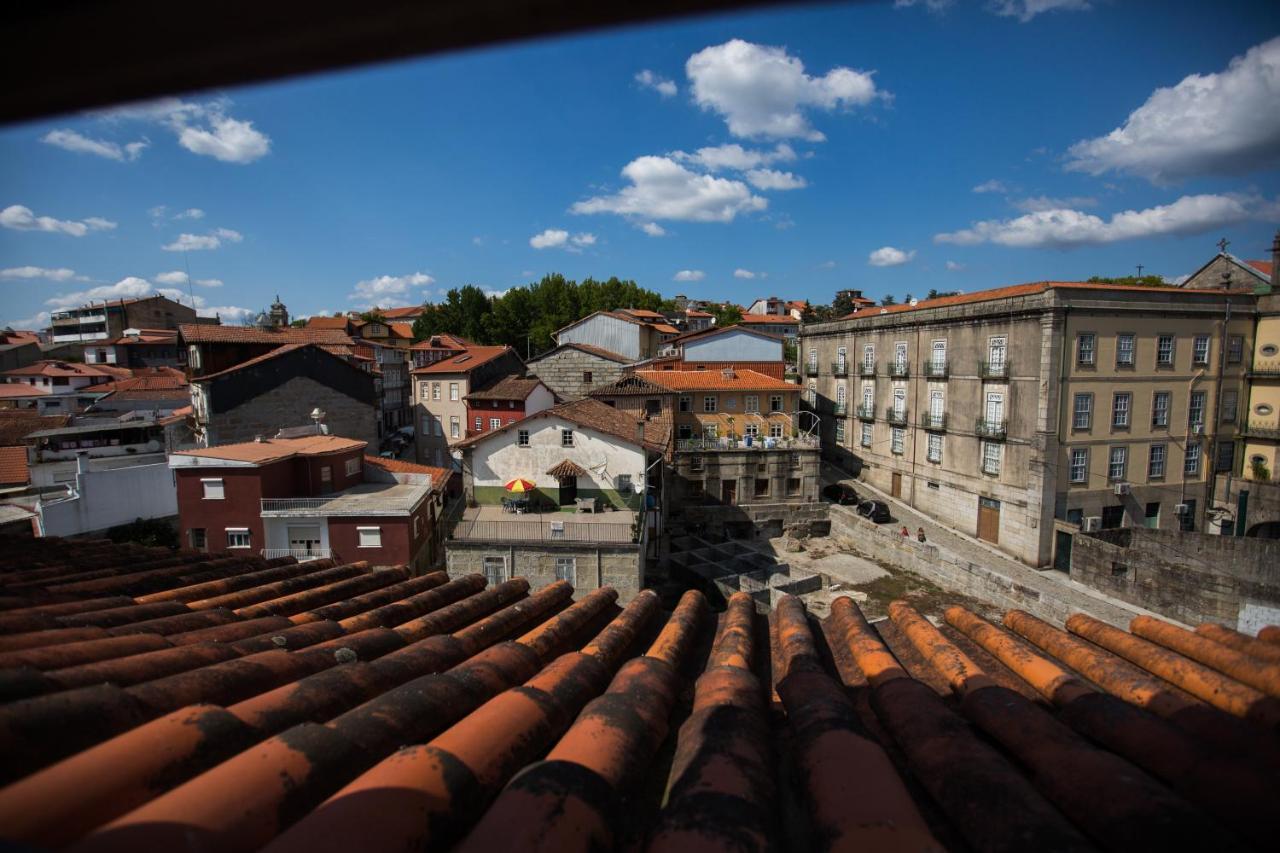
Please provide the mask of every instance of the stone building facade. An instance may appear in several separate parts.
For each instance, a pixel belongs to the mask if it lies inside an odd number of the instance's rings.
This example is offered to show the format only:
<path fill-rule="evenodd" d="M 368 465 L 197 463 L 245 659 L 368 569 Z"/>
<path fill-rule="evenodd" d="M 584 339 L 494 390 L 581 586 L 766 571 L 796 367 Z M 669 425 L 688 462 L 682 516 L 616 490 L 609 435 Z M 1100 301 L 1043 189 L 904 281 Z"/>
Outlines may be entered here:
<path fill-rule="evenodd" d="M 485 574 L 493 583 L 519 576 L 525 577 L 534 591 L 562 579 L 573 584 L 576 596 L 607 586 L 617 589 L 620 603 L 626 603 L 644 587 L 644 543 L 537 542 L 524 544 L 517 542 L 449 540 L 447 547 L 447 570 L 452 578 L 474 573 Z"/>
<path fill-rule="evenodd" d="M 593 390 L 610 384 L 622 377 L 626 367 L 633 360 L 621 354 L 584 344 L 565 343 L 527 363 L 528 371 L 539 378 L 556 396 L 558 400 L 566 402 L 584 398 Z"/>

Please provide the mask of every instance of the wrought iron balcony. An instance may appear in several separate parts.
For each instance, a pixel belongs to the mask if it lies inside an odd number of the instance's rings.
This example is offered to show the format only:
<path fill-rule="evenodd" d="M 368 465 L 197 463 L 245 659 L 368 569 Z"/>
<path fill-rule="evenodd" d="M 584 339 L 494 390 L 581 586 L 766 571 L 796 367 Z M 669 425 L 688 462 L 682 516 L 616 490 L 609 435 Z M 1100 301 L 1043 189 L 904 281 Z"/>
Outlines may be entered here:
<path fill-rule="evenodd" d="M 886 408 L 885 417 L 890 424 L 904 426 L 908 424 L 908 411 L 905 407 L 901 408 L 891 406 Z"/>
<path fill-rule="evenodd" d="M 920 416 L 920 427 L 927 430 L 938 431 L 946 431 L 947 415 L 944 413 L 936 414 L 930 413 L 926 413 Z"/>
<path fill-rule="evenodd" d="M 847 404 L 842 402 L 837 402 L 833 404 L 833 414 L 837 416 L 847 416 Z"/>
<path fill-rule="evenodd" d="M 983 360 L 979 362 L 979 376 L 983 379 L 1006 379 L 1010 376 L 1009 361 L 992 362 Z"/>
<path fill-rule="evenodd" d="M 875 421 L 874 405 L 864 404 L 858 406 L 856 410 L 856 416 L 860 419 L 866 421 Z"/>
<path fill-rule="evenodd" d="M 936 362 L 931 360 L 925 362 L 923 366 L 923 375 L 927 378 L 935 379 L 948 377 L 948 361 Z"/>
<path fill-rule="evenodd" d="M 836 361 L 831 364 L 831 371 L 833 376 L 840 377 L 846 377 L 848 374 L 848 361 Z"/>
<path fill-rule="evenodd" d="M 910 374 L 910 365 L 905 361 L 893 361 L 889 363 L 888 372 L 891 378 L 907 378 Z"/>
<path fill-rule="evenodd" d="M 976 421 L 975 432 L 979 437 L 994 440 L 1005 440 L 1007 436 L 1007 420 L 991 420 L 980 418 Z"/>
<path fill-rule="evenodd" d="M 817 364 L 806 362 L 804 369 L 805 376 L 815 377 L 819 375 L 819 369 Z"/>
<path fill-rule="evenodd" d="M 334 555 L 330 548 L 317 548 L 297 549 L 288 548 L 278 549 L 265 548 L 261 550 L 262 557 L 267 560 L 289 557 L 293 558 L 299 562 L 330 558 Z"/>
<path fill-rule="evenodd" d="M 874 361 L 869 362 L 864 360 L 859 365 L 859 375 L 862 377 L 874 377 L 876 374 L 876 365 Z"/>

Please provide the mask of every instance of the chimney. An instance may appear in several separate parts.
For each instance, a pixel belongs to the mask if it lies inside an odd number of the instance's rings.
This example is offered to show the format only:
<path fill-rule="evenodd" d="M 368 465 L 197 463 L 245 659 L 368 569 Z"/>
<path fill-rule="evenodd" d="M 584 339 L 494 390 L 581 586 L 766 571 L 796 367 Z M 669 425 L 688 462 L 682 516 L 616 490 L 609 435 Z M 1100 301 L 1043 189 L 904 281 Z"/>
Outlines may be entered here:
<path fill-rule="evenodd" d="M 636 443 L 643 446 L 644 440 L 644 428 L 645 424 L 643 420 L 636 420 Z"/>
<path fill-rule="evenodd" d="M 1280 292 L 1280 230 L 1278 230 L 1273 240 L 1272 249 L 1272 265 L 1271 284 L 1273 292 Z"/>

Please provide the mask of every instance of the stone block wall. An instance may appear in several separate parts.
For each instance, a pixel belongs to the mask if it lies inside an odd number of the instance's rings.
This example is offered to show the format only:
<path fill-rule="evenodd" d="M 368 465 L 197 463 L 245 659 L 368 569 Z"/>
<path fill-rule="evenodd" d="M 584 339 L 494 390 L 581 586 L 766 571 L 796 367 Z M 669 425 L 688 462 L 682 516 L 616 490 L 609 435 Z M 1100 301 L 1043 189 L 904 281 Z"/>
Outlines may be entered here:
<path fill-rule="evenodd" d="M 645 559 L 641 545 L 617 544 L 597 544 L 584 542 L 544 543 L 511 543 L 450 540 L 446 545 L 447 571 L 452 578 L 474 573 L 484 573 L 484 557 L 504 557 L 506 561 L 506 578 L 525 576 L 534 592 L 555 582 L 557 558 L 575 558 L 575 577 L 571 579 L 577 597 L 601 587 L 612 587 L 618 591 L 619 603 L 627 603 L 643 588 Z"/>
<path fill-rule="evenodd" d="M 567 348 L 528 364 L 528 371 L 539 378 L 562 401 L 570 401 L 583 398 L 591 391 L 612 383 L 621 378 L 626 368 L 623 364 L 571 348 Z M 585 372 L 592 373 L 592 381 L 588 384 L 583 381 Z"/>
<path fill-rule="evenodd" d="M 310 413 L 316 406 L 326 413 L 325 422 L 331 435 L 367 441 L 371 452 L 376 454 L 379 442 L 377 416 L 373 406 L 353 399 L 320 382 L 304 377 L 296 377 L 226 412 L 213 415 L 206 426 L 209 446 L 253 440 L 256 435 L 274 436 L 280 428 L 303 426 L 312 423 Z"/>
<path fill-rule="evenodd" d="M 1126 528 L 1074 536 L 1070 573 L 1071 578 L 1108 594 L 1189 624 L 1210 620 L 1245 630 L 1254 613 L 1270 610 L 1280 617 L 1280 541 L 1138 528 Z"/>

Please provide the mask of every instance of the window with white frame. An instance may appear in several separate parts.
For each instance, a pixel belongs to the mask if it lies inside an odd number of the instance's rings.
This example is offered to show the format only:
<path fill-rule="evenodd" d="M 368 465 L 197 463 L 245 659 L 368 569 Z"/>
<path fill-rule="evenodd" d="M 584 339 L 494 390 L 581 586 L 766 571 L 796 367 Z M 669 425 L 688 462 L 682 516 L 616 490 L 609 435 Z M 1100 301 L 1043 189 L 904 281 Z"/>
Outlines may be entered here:
<path fill-rule="evenodd" d="M 1209 358 L 1209 353 L 1210 339 L 1208 335 L 1196 335 L 1193 340 L 1193 364 L 1202 365 L 1208 364 Z"/>
<path fill-rule="evenodd" d="M 1080 366 L 1094 366 L 1096 359 L 1096 337 L 1094 333 L 1081 333 L 1077 335 L 1077 364 Z"/>
<path fill-rule="evenodd" d="M 1188 417 L 1188 424 L 1192 426 L 1203 426 L 1205 419 L 1205 410 L 1206 392 L 1202 391 L 1192 391 L 1189 398 Z"/>
<path fill-rule="evenodd" d="M 1132 395 L 1128 392 L 1118 392 L 1113 395 L 1113 401 L 1112 424 L 1113 428 L 1128 428 L 1130 424 L 1130 418 Z"/>
<path fill-rule="evenodd" d="M 946 359 L 947 344 L 946 340 L 938 340 L 931 343 L 931 365 L 936 370 L 940 370 L 945 367 Z"/>
<path fill-rule="evenodd" d="M 1135 338 L 1134 334 L 1128 333 L 1122 333 L 1117 335 L 1116 342 L 1116 365 L 1122 367 L 1132 367 L 1135 363 Z"/>
<path fill-rule="evenodd" d="M 450 421 L 450 434 L 451 438 L 460 438 L 460 420 L 458 416 L 451 416 Z"/>
<path fill-rule="evenodd" d="M 1175 347 L 1174 335 L 1160 335 L 1157 339 L 1157 355 L 1156 362 L 1157 366 L 1170 366 L 1174 365 Z"/>
<path fill-rule="evenodd" d="M 478 416 L 474 420 L 474 428 L 476 432 L 480 432 L 483 428 L 483 421 L 482 417 Z"/>
<path fill-rule="evenodd" d="M 1148 477 L 1152 479 L 1164 478 L 1165 474 L 1167 451 L 1167 444 L 1160 443 L 1150 445 L 1149 452 Z"/>
<path fill-rule="evenodd" d="M 506 558 L 503 556 L 485 556 L 482 560 L 482 571 L 489 586 L 500 584 L 506 580 Z"/>
<path fill-rule="evenodd" d="M 1124 479 L 1127 467 L 1127 447 L 1123 446 L 1111 447 L 1109 452 L 1108 467 L 1108 476 L 1109 480 L 1116 481 Z"/>
<path fill-rule="evenodd" d="M 1085 483 L 1087 479 L 1088 457 L 1088 450 L 1085 448 L 1072 448 L 1069 469 L 1069 478 L 1071 483 Z"/>
<path fill-rule="evenodd" d="M 382 546 L 381 533 L 381 528 L 378 526 L 357 526 L 358 542 L 358 547 L 363 548 L 378 548 Z"/>
<path fill-rule="evenodd" d="M 905 369 L 907 365 L 907 353 L 908 347 L 905 341 L 895 342 L 895 352 L 894 359 L 896 368 L 900 371 Z"/>
<path fill-rule="evenodd" d="M 893 392 L 893 413 L 895 417 L 901 418 L 905 414 L 906 398 L 906 388 L 895 388 Z"/>
<path fill-rule="evenodd" d="M 891 449 L 894 454 L 902 454 L 904 451 L 904 439 L 905 429 L 898 427 L 893 427 L 891 431 Z"/>
<path fill-rule="evenodd" d="M 844 372 L 847 366 L 847 348 L 842 346 L 837 348 L 837 365 L 839 372 Z"/>
<path fill-rule="evenodd" d="M 251 547 L 251 535 L 248 528 L 226 528 L 227 549 L 247 549 Z"/>
<path fill-rule="evenodd" d="M 1079 393 L 1074 396 L 1072 428 L 1078 430 L 1087 430 L 1091 428 L 1092 406 L 1092 394 L 1086 393 Z"/>
<path fill-rule="evenodd" d="M 431 387 L 431 399 L 434 401 L 439 401 L 441 392 L 441 382 L 432 382 Z"/>
<path fill-rule="evenodd" d="M 861 425 L 861 445 L 864 447 L 871 448 L 873 441 L 873 424 L 869 422 L 863 422 Z"/>
<path fill-rule="evenodd" d="M 755 437 L 759 435 L 759 425 L 756 423 L 749 423 L 744 428 L 743 432 L 744 436 L 750 436 Z"/>
<path fill-rule="evenodd" d="M 1001 392 L 988 392 L 986 402 L 986 420 L 989 425 L 998 428 L 1004 420 L 1003 411 L 1004 394 Z"/>
<path fill-rule="evenodd" d="M 988 362 L 990 367 L 994 369 L 1002 369 L 1006 363 L 1007 351 L 1007 338 L 1004 336 L 997 336 L 989 339 L 989 352 Z"/>
<path fill-rule="evenodd" d="M 1187 445 L 1184 457 L 1184 474 L 1187 476 L 1196 476 L 1199 474 L 1202 454 L 1202 447 L 1197 441 Z"/>
<path fill-rule="evenodd" d="M 561 429 L 561 447 L 574 447 L 574 435 L 573 430 L 565 428 Z"/>
<path fill-rule="evenodd" d="M 843 419 L 837 419 L 835 425 L 835 440 L 838 445 L 843 445 L 845 440 L 845 427 L 846 421 Z"/>
<path fill-rule="evenodd" d="M 459 401 L 459 385 L 456 381 L 449 383 L 449 397 L 450 401 Z"/>
<path fill-rule="evenodd" d="M 704 413 L 713 413 L 717 411 L 718 405 L 718 398 L 714 395 L 705 395 L 703 403 L 704 409 Z"/>
<path fill-rule="evenodd" d="M 770 395 L 770 412 L 783 412 L 783 394 Z"/>
<path fill-rule="evenodd" d="M 1000 474 L 1002 456 L 1002 446 L 998 443 L 994 442 L 984 441 L 982 447 L 981 463 L 983 472 L 989 474 Z"/>
<path fill-rule="evenodd" d="M 744 402 L 744 412 L 751 413 L 759 413 L 759 395 L 745 395 Z"/>
<path fill-rule="evenodd" d="M 931 462 L 938 463 L 942 463 L 943 443 L 943 435 L 936 433 L 929 433 L 927 440 L 927 460 Z"/>
<path fill-rule="evenodd" d="M 941 390 L 930 390 L 929 414 L 934 423 L 939 423 L 944 413 L 944 392 Z"/>
<path fill-rule="evenodd" d="M 775 438 L 779 438 L 783 437 L 784 428 L 782 424 L 776 423 L 771 423 L 769 427 L 769 436 Z"/>
<path fill-rule="evenodd" d="M 555 575 L 557 580 L 572 583 L 576 582 L 576 557 L 557 557 L 555 564 Z"/>
<path fill-rule="evenodd" d="M 809 367 L 812 369 L 816 369 L 818 364 L 818 352 L 816 348 L 810 348 L 808 354 Z"/>
<path fill-rule="evenodd" d="M 1244 337 L 1240 335 L 1231 335 L 1228 339 L 1227 359 L 1228 363 L 1239 363 L 1243 360 L 1244 344 Z"/>
<path fill-rule="evenodd" d="M 502 423 L 501 418 L 489 418 L 489 426 L 490 430 L 496 430 L 502 427 Z"/>
<path fill-rule="evenodd" d="M 349 477 L 355 476 L 361 472 L 361 459 L 358 457 L 354 457 L 345 461 L 345 474 Z"/>
<path fill-rule="evenodd" d="M 873 344 L 868 344 L 864 346 L 863 357 L 863 366 L 864 370 L 869 372 L 874 370 L 875 360 L 875 350 Z"/>
<path fill-rule="evenodd" d="M 225 499 L 224 482 L 221 478 L 203 478 L 201 480 L 203 491 L 203 498 L 210 500 L 220 500 Z"/>
<path fill-rule="evenodd" d="M 837 385 L 836 392 L 836 404 L 843 407 L 847 401 L 847 390 L 846 385 L 842 382 Z"/>
<path fill-rule="evenodd" d="M 862 404 L 865 409 L 869 410 L 873 408 L 874 402 L 874 386 L 864 383 L 862 387 Z"/>
<path fill-rule="evenodd" d="M 1157 391 L 1153 393 L 1152 406 L 1152 424 L 1153 428 L 1167 428 L 1169 424 L 1169 415 L 1171 394 L 1167 391 Z"/>
<path fill-rule="evenodd" d="M 426 381 L 419 382 L 419 391 L 420 399 L 425 400 L 429 398 L 429 388 L 430 384 Z"/>

